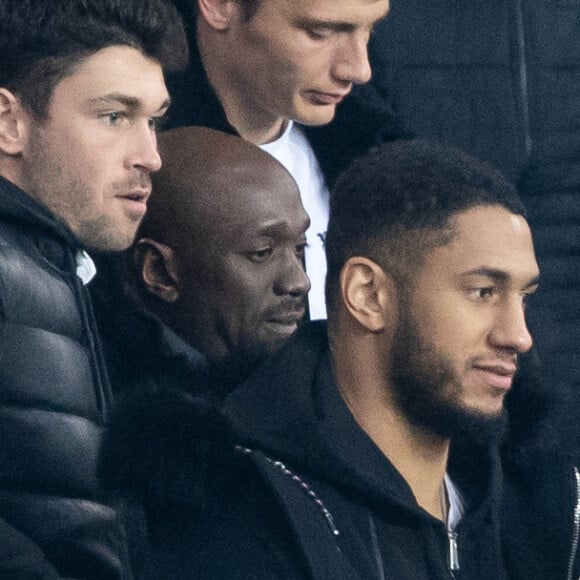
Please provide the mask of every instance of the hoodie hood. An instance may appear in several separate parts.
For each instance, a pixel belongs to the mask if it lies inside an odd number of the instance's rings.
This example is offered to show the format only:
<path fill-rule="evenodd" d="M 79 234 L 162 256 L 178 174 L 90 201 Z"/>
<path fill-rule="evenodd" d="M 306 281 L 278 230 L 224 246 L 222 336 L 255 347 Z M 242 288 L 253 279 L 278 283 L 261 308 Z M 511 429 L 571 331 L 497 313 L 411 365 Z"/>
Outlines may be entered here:
<path fill-rule="evenodd" d="M 328 344 L 326 323 L 322 321 L 305 325 L 289 343 L 273 357 L 245 384 L 227 398 L 223 410 L 241 444 L 248 448 L 261 450 L 265 455 L 317 480 L 331 482 L 333 487 L 346 488 L 352 493 L 379 507 L 395 503 L 421 517 L 428 517 L 417 505 L 415 498 L 408 484 L 357 423 L 338 392 L 333 375 Z M 456 449 L 462 459 L 453 463 L 458 466 L 457 482 L 478 482 L 477 487 L 467 490 L 474 504 L 491 495 L 497 484 L 497 454 L 496 449 L 471 445 L 466 449 Z"/>
<path fill-rule="evenodd" d="M 204 510 L 206 495 L 211 495 L 213 484 L 206 474 L 218 471 L 233 473 L 248 459 L 235 451 L 236 446 L 260 452 L 275 462 L 281 462 L 311 482 L 325 482 L 380 507 L 397 505 L 415 517 L 428 517 L 417 505 L 409 486 L 356 422 L 340 396 L 335 384 L 331 366 L 325 322 L 313 322 L 305 325 L 244 384 L 236 389 L 222 402 L 207 396 L 197 397 L 191 395 L 191 384 L 181 389 L 178 381 L 167 387 L 133 396 L 119 409 L 106 444 L 101 473 L 109 486 L 138 496 L 151 510 L 166 511 L 173 506 Z M 453 443 L 450 461 L 450 476 L 481 515 L 488 512 L 489 502 L 499 484 L 499 456 L 497 446 L 486 447 Z M 529 393 L 522 387 L 524 394 L 513 401 L 511 405 L 525 416 L 530 409 L 538 409 L 540 396 L 533 390 Z M 518 450 L 530 439 L 523 429 L 512 437 Z M 518 429 L 528 423 L 518 420 L 514 422 Z"/>
<path fill-rule="evenodd" d="M 402 504 L 416 506 L 414 497 L 407 483 L 357 423 L 338 392 L 331 365 L 326 321 L 308 323 L 245 384 L 232 393 L 226 400 L 223 410 L 241 444 L 252 449 L 258 449 L 273 459 L 307 472 L 321 480 L 329 480 L 339 486 L 345 486 L 373 502 L 392 501 L 393 497 Z M 453 480 L 469 498 L 471 504 L 478 504 L 499 485 L 499 466 L 500 456 L 511 465 L 529 469 L 539 454 L 556 454 L 555 443 L 563 439 L 556 434 L 566 425 L 577 424 L 563 420 L 567 415 L 565 389 L 548 388 L 541 382 L 538 364 L 532 356 L 522 362 L 520 372 L 506 402 L 509 420 L 508 430 L 501 444 L 481 445 L 466 441 L 453 441 L 448 469 Z"/>

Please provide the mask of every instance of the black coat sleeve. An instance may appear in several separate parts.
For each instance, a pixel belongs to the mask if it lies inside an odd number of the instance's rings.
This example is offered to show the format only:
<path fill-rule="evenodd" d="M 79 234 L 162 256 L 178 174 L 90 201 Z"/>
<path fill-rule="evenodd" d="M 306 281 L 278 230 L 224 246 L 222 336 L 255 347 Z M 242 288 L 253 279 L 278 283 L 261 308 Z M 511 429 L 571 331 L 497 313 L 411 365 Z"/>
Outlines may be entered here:
<path fill-rule="evenodd" d="M 44 556 L 40 548 L 28 538 L 3 520 L 0 520 L 0 577 L 4 580 L 54 580 L 62 578 Z"/>

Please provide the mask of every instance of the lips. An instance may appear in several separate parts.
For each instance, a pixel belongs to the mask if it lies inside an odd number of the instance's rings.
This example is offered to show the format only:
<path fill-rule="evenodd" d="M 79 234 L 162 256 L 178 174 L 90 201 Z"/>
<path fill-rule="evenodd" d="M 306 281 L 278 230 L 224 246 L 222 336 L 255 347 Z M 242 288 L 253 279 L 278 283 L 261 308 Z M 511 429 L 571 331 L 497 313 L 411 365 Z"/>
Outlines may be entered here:
<path fill-rule="evenodd" d="M 501 362 L 502 363 L 480 363 L 474 366 L 474 370 L 481 374 L 492 387 L 503 390 L 508 390 L 511 388 L 514 376 L 518 367 L 514 364 Z"/>
<path fill-rule="evenodd" d="M 274 323 L 282 325 L 295 325 L 301 320 L 305 313 L 305 309 L 301 309 L 301 310 L 286 314 L 282 314 L 274 316 L 268 319 L 268 321 Z"/>
<path fill-rule="evenodd" d="M 315 104 L 324 105 L 336 105 L 340 103 L 348 94 L 348 92 L 344 93 L 330 93 L 319 91 L 308 91 L 309 100 Z"/>
<path fill-rule="evenodd" d="M 149 191 L 145 190 L 138 190 L 125 194 L 116 196 L 123 199 L 127 199 L 132 201 L 145 202 L 149 195 Z"/>
<path fill-rule="evenodd" d="M 273 313 L 267 318 L 267 323 L 275 332 L 286 335 L 291 335 L 297 329 L 298 324 L 305 314 L 305 308 L 303 307 L 298 308 L 297 310 L 295 306 L 290 309 L 287 309 Z"/>
<path fill-rule="evenodd" d="M 140 219 L 145 215 L 147 208 L 147 200 L 149 195 L 149 191 L 141 190 L 137 190 L 121 195 L 117 195 L 116 197 L 124 202 L 127 211 L 132 219 Z"/>

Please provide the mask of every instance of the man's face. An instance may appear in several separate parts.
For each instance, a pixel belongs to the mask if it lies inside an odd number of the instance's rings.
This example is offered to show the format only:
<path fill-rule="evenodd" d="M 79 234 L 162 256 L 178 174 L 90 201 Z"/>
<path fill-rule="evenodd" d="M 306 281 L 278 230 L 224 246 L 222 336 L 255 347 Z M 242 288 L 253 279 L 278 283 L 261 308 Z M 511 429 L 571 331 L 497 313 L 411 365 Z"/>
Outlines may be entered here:
<path fill-rule="evenodd" d="M 131 47 L 114 46 L 103 49 L 81 61 L 70 75 L 56 85 L 49 106 L 47 119 L 39 122 L 31 116 L 29 120 L 30 132 L 24 151 L 17 185 L 47 207 L 67 224 L 85 246 L 100 250 L 122 250 L 130 245 L 146 209 L 146 202 L 151 190 L 150 173 L 159 169 L 161 164 L 157 149 L 155 129 L 156 119 L 166 112 L 169 97 L 165 87 L 161 66 Z"/>
<path fill-rule="evenodd" d="M 445 437 L 468 433 L 475 437 L 488 436 L 502 427 L 504 398 L 511 387 L 517 364 L 517 356 L 531 349 L 532 341 L 525 322 L 525 303 L 527 296 L 536 291 L 539 272 L 535 257 L 530 230 L 525 219 L 499 206 L 489 206 L 458 213 L 454 222 L 456 235 L 451 243 L 429 251 L 402 301 L 399 325 L 393 360 L 395 393 L 403 412 L 411 422 Z"/>
<path fill-rule="evenodd" d="M 250 182 L 237 182 L 235 191 L 226 185 L 198 205 L 188 236 L 189 243 L 175 249 L 178 259 L 179 299 L 178 305 L 183 337 L 213 362 L 251 369 L 268 354 L 276 350 L 295 330 L 305 311 L 305 298 L 310 286 L 302 264 L 306 232 L 309 220 L 301 204 L 299 194 L 292 179 L 280 168 L 277 178 L 268 181 L 256 171 Z"/>
<path fill-rule="evenodd" d="M 387 14 L 389 0 L 260 0 L 256 12 L 245 20 L 242 9 L 230 28 L 232 55 L 231 69 L 228 78 L 245 117 L 249 117 L 266 125 L 289 119 L 308 125 L 321 125 L 332 121 L 336 106 L 350 91 L 353 85 L 367 82 L 371 75 L 367 54 L 369 36 L 375 23 Z"/>

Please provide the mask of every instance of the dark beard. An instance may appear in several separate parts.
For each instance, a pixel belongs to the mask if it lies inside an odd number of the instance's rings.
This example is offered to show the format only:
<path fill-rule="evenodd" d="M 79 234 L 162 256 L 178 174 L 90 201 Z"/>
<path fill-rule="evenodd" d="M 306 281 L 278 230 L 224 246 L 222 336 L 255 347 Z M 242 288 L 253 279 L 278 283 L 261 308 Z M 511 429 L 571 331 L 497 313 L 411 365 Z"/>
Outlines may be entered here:
<path fill-rule="evenodd" d="M 504 409 L 498 416 L 490 416 L 474 410 L 467 409 L 461 405 L 461 384 L 453 371 L 450 361 L 432 348 L 421 338 L 415 321 L 407 307 L 401 307 L 400 320 L 395 343 L 393 358 L 393 386 L 395 397 L 401 411 L 410 423 L 446 439 L 468 439 L 477 444 L 499 442 L 507 428 L 507 414 Z"/>

